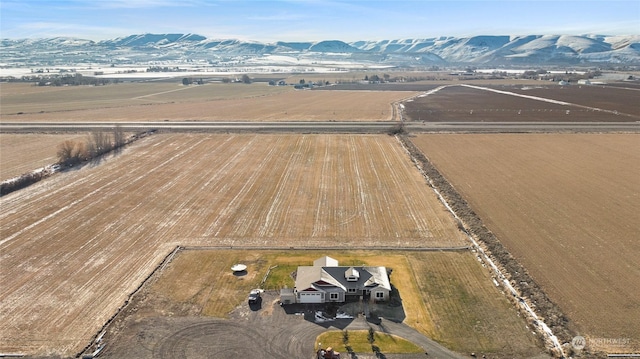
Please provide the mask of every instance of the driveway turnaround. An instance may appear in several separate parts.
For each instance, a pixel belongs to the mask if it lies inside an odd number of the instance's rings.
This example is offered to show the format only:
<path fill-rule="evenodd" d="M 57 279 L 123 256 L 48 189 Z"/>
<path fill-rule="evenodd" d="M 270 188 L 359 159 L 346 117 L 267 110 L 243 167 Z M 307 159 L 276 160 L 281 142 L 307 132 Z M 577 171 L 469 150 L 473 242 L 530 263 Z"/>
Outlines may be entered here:
<path fill-rule="evenodd" d="M 142 319 L 127 318 L 121 323 L 125 326 L 118 330 L 118 334 L 108 339 L 100 356 L 102 358 L 117 358 L 126 357 L 167 359 L 174 358 L 193 358 L 206 357 L 215 353 L 217 357 L 248 358 L 252 357 L 271 358 L 315 358 L 315 341 L 317 336 L 328 330 L 367 330 L 371 328 L 378 331 L 399 336 L 408 340 L 423 348 L 426 353 L 418 354 L 384 354 L 389 359 L 440 358 L 461 358 L 465 357 L 445 348 L 404 324 L 385 319 L 378 320 L 373 324 L 361 315 L 350 319 L 337 319 L 316 323 L 315 318 L 316 307 L 308 306 L 279 306 L 276 293 L 265 292 L 261 302 L 254 306 L 244 303 L 233 311 L 228 319 L 204 317 L 149 317 Z M 360 359 L 375 358 L 374 353 L 362 353 L 355 356 Z"/>

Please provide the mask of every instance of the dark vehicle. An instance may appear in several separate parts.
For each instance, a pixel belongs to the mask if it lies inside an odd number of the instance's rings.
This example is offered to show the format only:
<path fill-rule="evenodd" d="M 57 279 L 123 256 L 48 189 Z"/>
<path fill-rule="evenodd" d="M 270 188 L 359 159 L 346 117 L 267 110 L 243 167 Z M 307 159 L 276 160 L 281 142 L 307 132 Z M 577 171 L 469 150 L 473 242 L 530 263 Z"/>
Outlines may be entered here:
<path fill-rule="evenodd" d="M 259 302 L 261 298 L 261 290 L 259 289 L 254 289 L 250 291 L 248 298 L 248 303 L 251 304 L 255 304 Z"/>

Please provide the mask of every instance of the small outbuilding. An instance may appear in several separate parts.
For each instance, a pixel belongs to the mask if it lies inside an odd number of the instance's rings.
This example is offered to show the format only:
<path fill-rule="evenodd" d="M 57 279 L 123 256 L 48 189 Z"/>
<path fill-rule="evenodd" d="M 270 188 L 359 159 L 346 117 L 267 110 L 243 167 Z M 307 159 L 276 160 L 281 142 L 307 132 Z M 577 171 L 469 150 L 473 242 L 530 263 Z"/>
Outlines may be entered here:
<path fill-rule="evenodd" d="M 280 292 L 280 302 L 283 304 L 292 304 L 296 303 L 296 296 L 293 288 L 282 288 Z"/>

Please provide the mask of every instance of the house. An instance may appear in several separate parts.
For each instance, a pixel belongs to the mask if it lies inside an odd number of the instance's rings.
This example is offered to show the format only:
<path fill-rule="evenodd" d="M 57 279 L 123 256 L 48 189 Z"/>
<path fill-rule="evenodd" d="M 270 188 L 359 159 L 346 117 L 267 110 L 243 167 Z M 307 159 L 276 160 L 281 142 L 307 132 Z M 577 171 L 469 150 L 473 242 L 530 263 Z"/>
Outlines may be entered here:
<path fill-rule="evenodd" d="M 338 260 L 325 256 L 314 261 L 313 266 L 298 266 L 293 296 L 289 290 L 284 293 L 290 303 L 294 297 L 296 303 L 315 303 L 344 302 L 350 299 L 357 299 L 361 297 L 366 300 L 384 301 L 388 300 L 391 290 L 391 286 L 386 268 L 382 266 L 339 266 Z"/>

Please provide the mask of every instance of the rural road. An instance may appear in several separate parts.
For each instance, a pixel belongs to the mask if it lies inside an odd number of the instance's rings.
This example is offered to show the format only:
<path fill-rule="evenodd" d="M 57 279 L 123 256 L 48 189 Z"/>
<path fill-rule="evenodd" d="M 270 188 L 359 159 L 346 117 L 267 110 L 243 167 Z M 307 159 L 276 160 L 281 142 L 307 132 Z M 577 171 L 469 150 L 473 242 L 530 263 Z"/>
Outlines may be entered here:
<path fill-rule="evenodd" d="M 89 131 L 99 129 L 109 129 L 117 125 L 128 131 L 169 130 L 175 132 L 217 132 L 310 133 L 314 132 L 329 133 L 384 133 L 397 123 L 390 121 L 372 122 L 298 121 L 276 122 L 170 122 L 70 122 L 0 122 L 0 133 L 14 133 L 37 131 L 49 131 L 64 132 Z M 640 122 L 463 122 L 410 122 L 405 124 L 408 131 L 423 132 L 445 132 L 490 133 L 507 132 L 512 133 L 547 132 L 640 132 Z"/>

